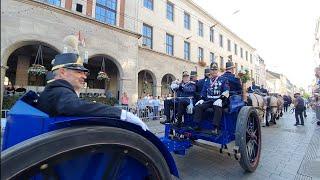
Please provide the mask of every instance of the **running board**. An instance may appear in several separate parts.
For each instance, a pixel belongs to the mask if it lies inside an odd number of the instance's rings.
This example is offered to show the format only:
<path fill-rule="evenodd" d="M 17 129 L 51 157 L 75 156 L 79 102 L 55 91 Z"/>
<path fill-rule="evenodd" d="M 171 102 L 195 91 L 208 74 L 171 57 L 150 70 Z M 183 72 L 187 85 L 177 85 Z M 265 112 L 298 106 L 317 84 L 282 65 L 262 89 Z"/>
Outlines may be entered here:
<path fill-rule="evenodd" d="M 203 143 L 196 141 L 192 141 L 192 144 L 196 146 L 201 147 L 205 149 L 207 149 L 221 154 L 227 157 L 231 157 L 229 158 L 237 160 L 239 161 L 241 157 L 241 155 L 239 151 L 239 147 L 238 146 L 234 146 L 232 151 L 230 151 L 227 149 L 223 148 L 219 148 L 215 146 Z M 226 144 L 225 147 L 227 147 Z"/>

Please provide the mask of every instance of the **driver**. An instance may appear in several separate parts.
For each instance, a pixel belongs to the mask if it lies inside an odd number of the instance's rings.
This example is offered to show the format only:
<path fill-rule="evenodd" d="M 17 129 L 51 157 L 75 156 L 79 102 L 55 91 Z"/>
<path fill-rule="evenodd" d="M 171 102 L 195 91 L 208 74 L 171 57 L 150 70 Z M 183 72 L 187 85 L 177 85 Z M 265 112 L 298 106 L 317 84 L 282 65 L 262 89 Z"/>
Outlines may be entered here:
<path fill-rule="evenodd" d="M 253 79 L 252 84 L 249 88 L 248 86 L 247 92 L 250 93 L 254 93 L 256 91 L 260 91 L 260 87 L 256 85 L 254 80 Z"/>
<path fill-rule="evenodd" d="M 143 122 L 136 116 L 131 113 L 116 107 L 108 106 L 103 104 L 90 102 L 80 99 L 77 93 L 84 86 L 86 78 L 87 78 L 88 70 L 83 66 L 83 62 L 79 55 L 75 53 L 64 53 L 56 55 L 52 63 L 53 65 L 52 72 L 54 80 L 48 83 L 43 91 L 40 95 L 37 106 L 40 110 L 46 113 L 51 117 L 58 116 L 98 117 L 102 117 L 113 118 L 132 123 L 142 127 L 141 128 L 146 131 L 148 129 L 147 125 Z"/>

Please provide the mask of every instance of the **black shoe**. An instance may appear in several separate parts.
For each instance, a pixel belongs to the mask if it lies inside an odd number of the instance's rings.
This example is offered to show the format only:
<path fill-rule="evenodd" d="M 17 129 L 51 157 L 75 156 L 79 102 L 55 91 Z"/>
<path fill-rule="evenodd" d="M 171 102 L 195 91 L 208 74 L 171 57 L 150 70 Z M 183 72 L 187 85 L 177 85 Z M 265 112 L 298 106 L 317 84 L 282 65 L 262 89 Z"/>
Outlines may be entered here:
<path fill-rule="evenodd" d="M 160 121 L 161 124 L 171 123 L 171 121 L 170 120 L 166 120 L 164 121 Z"/>
<path fill-rule="evenodd" d="M 299 124 L 303 126 L 304 126 L 304 122 L 303 124 Z"/>
<path fill-rule="evenodd" d="M 181 128 L 182 127 L 182 123 L 178 121 L 179 122 L 175 122 L 173 125 L 174 127 Z"/>
<path fill-rule="evenodd" d="M 294 124 L 294 126 L 298 126 L 300 124 L 295 123 L 297 124 Z"/>

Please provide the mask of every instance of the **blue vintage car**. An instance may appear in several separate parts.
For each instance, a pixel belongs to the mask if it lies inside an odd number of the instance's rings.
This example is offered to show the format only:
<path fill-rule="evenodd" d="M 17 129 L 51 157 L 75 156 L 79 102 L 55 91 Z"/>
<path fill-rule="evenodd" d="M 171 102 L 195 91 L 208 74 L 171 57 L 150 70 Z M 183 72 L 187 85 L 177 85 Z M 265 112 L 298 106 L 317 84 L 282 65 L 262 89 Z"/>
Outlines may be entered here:
<path fill-rule="evenodd" d="M 115 119 L 96 117 L 51 117 L 35 108 L 38 95 L 30 90 L 14 105 L 8 114 L 3 141 L 1 156 L 1 179 L 45 179 L 49 178 L 58 179 L 159 179 L 163 180 L 179 178 L 178 171 L 173 158 L 170 152 L 182 155 L 186 153 L 187 149 L 195 145 L 211 149 L 215 147 L 222 153 L 235 158 L 246 171 L 253 172 L 258 166 L 261 148 L 261 136 L 260 121 L 255 108 L 245 105 L 240 96 L 230 96 L 230 106 L 224 109 L 223 118 L 221 122 L 222 132 L 218 135 L 209 134 L 204 131 L 196 131 L 189 127 L 193 127 L 194 123 L 190 114 L 184 115 L 184 128 L 175 128 L 170 124 L 166 124 L 164 137 L 159 138 L 149 131 L 143 131 L 139 126 Z M 202 129 L 212 129 L 211 118 L 215 115 L 208 109 L 207 114 L 201 124 Z M 215 143 L 216 146 L 202 143 L 198 140 Z"/>
<path fill-rule="evenodd" d="M 57 179 L 127 179 L 169 179 L 179 176 L 174 160 L 165 145 L 152 133 L 148 131 L 143 131 L 139 126 L 119 120 L 93 117 L 58 117 L 50 118 L 47 114 L 40 111 L 34 107 L 38 97 L 35 92 L 29 91 L 14 105 L 8 114 L 3 140 L 1 156 L 1 179 L 46 179 L 50 178 Z"/>

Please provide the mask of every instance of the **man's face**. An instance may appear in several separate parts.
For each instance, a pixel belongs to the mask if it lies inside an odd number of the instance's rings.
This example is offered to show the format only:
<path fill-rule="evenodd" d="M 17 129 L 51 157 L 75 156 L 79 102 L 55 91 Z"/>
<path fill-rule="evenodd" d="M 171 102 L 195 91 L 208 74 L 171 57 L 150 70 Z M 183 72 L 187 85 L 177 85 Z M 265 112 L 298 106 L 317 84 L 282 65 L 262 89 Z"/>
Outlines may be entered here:
<path fill-rule="evenodd" d="M 214 78 L 218 76 L 218 70 L 210 70 L 210 75 L 213 79 Z"/>
<path fill-rule="evenodd" d="M 85 81 L 87 78 L 87 72 L 82 71 L 78 70 L 74 70 L 62 68 L 61 69 L 60 73 L 62 78 L 63 79 L 67 81 L 73 86 L 75 90 L 78 90 L 84 87 L 85 83 Z"/>
<path fill-rule="evenodd" d="M 190 78 L 189 76 L 183 76 L 182 80 L 184 81 L 182 82 L 189 82 Z"/>

